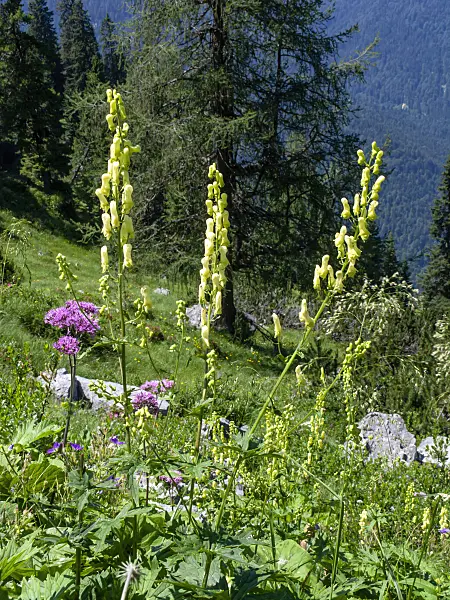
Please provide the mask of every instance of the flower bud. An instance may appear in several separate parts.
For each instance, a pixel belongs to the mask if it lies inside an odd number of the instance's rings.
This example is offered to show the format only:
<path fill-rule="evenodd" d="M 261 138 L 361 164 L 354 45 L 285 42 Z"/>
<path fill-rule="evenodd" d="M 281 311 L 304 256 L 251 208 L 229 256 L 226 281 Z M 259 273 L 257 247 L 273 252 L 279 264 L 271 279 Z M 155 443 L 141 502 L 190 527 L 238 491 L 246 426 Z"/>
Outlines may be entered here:
<path fill-rule="evenodd" d="M 101 192 L 105 197 L 108 197 L 110 193 L 110 183 L 111 175 L 108 173 L 104 173 L 101 178 L 102 179 Z"/>
<path fill-rule="evenodd" d="M 109 264 L 108 254 L 108 250 L 106 245 L 105 245 L 101 247 L 101 259 L 102 273 L 104 273 L 108 270 Z"/>
<path fill-rule="evenodd" d="M 342 218 L 347 219 L 349 219 L 351 215 L 349 203 L 347 199 L 346 198 L 342 198 L 341 201 L 343 206 L 343 210 L 341 214 Z"/>
<path fill-rule="evenodd" d="M 279 342 L 281 339 L 282 333 L 282 329 L 279 317 L 276 313 L 272 313 L 272 317 L 274 325 L 274 336 Z"/>
<path fill-rule="evenodd" d="M 143 298 L 143 306 L 146 313 L 148 313 L 152 308 L 152 303 L 150 298 L 150 294 L 148 286 L 143 286 L 141 289 L 141 294 Z"/>
<path fill-rule="evenodd" d="M 379 193 L 382 184 L 385 180 L 385 176 L 379 176 L 375 182 L 373 186 L 372 191 L 376 193 Z"/>
<path fill-rule="evenodd" d="M 215 297 L 215 313 L 216 315 L 220 315 L 222 312 L 222 292 L 220 291 L 218 291 Z"/>
<path fill-rule="evenodd" d="M 112 182 L 117 185 L 119 185 L 120 181 L 119 177 L 120 171 L 120 164 L 117 160 L 112 163 Z"/>
<path fill-rule="evenodd" d="M 314 319 L 310 316 L 308 312 L 307 303 L 306 299 L 303 299 L 301 305 L 301 310 L 299 314 L 299 316 L 300 322 L 304 322 L 307 329 L 308 328 L 312 328 L 314 325 Z"/>
<path fill-rule="evenodd" d="M 106 118 L 110 131 L 114 131 L 116 127 L 114 117 L 112 114 L 108 114 L 106 117 Z"/>
<path fill-rule="evenodd" d="M 123 219 L 123 221 L 121 229 L 121 242 L 122 244 L 127 243 L 129 239 L 133 239 L 134 237 L 134 229 L 132 220 L 130 216 L 129 215 L 125 215 Z"/>
<path fill-rule="evenodd" d="M 109 210 L 109 204 L 102 192 L 101 188 L 99 188 L 95 190 L 95 194 L 96 194 L 100 202 L 101 209 L 105 212 Z"/>
<path fill-rule="evenodd" d="M 111 227 L 111 219 L 109 213 L 104 213 L 102 214 L 102 218 L 103 224 L 102 233 L 107 240 L 109 240 L 111 236 L 112 232 Z"/>
<path fill-rule="evenodd" d="M 322 258 L 322 264 L 319 271 L 319 274 L 322 279 L 326 277 L 328 272 L 328 269 L 329 255 L 324 255 Z"/>
<path fill-rule="evenodd" d="M 116 201 L 111 201 L 110 206 L 111 220 L 111 224 L 114 229 L 118 228 L 120 224 L 119 218 L 117 210 Z"/>
<path fill-rule="evenodd" d="M 124 186 L 122 196 L 122 213 L 126 215 L 127 214 L 129 213 L 134 204 L 132 199 L 133 187 L 129 184 L 125 185 Z"/>
<path fill-rule="evenodd" d="M 313 287 L 314 289 L 319 291 L 321 289 L 320 276 L 320 266 L 318 265 L 316 265 L 314 274 L 313 283 Z"/>
<path fill-rule="evenodd" d="M 127 243 L 123 245 L 123 258 L 124 256 L 123 267 L 125 268 L 129 268 L 133 265 L 132 260 L 131 254 L 132 252 L 132 245 Z"/>
<path fill-rule="evenodd" d="M 375 211 L 378 206 L 379 203 L 376 201 L 372 201 L 369 205 L 368 213 L 367 218 L 372 221 L 376 219 L 377 217 Z"/>
<path fill-rule="evenodd" d="M 370 233 L 367 228 L 366 221 L 363 217 L 359 217 L 358 220 L 359 230 L 360 236 L 363 241 L 365 241 L 369 238 L 370 234 Z"/>

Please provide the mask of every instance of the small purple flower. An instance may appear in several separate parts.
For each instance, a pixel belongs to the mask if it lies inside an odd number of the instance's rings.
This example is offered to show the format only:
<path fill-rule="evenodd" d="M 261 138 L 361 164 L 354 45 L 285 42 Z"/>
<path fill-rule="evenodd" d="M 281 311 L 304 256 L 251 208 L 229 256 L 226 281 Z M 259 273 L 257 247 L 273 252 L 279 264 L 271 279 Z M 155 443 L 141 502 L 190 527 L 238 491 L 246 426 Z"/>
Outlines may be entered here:
<path fill-rule="evenodd" d="M 117 446 L 125 444 L 125 442 L 119 440 L 117 436 L 112 436 L 109 441 L 113 444 Z"/>
<path fill-rule="evenodd" d="M 83 450 L 83 446 L 77 443 L 71 443 L 69 444 L 73 450 L 78 451 Z"/>
<path fill-rule="evenodd" d="M 437 531 L 441 534 L 449 534 L 450 532 L 450 528 L 442 528 Z"/>
<path fill-rule="evenodd" d="M 53 344 L 53 347 L 60 352 L 67 355 L 73 355 L 77 354 L 80 350 L 80 346 L 79 341 L 75 337 L 67 335 L 62 337 L 58 339 L 58 341 Z"/>
<path fill-rule="evenodd" d="M 132 404 L 135 411 L 146 406 L 150 409 L 154 410 L 159 408 L 158 402 L 156 397 L 153 393 L 148 391 L 140 390 L 136 394 L 132 400 Z"/>
<path fill-rule="evenodd" d="M 51 454 L 58 451 L 61 446 L 61 443 L 59 442 L 54 442 L 54 443 L 51 448 L 49 448 L 46 452 L 46 454 Z"/>
<path fill-rule="evenodd" d="M 164 475 L 162 475 L 158 478 L 165 483 L 178 486 L 182 483 L 183 479 L 183 478 L 180 471 L 175 471 L 176 475 L 172 476 Z"/>

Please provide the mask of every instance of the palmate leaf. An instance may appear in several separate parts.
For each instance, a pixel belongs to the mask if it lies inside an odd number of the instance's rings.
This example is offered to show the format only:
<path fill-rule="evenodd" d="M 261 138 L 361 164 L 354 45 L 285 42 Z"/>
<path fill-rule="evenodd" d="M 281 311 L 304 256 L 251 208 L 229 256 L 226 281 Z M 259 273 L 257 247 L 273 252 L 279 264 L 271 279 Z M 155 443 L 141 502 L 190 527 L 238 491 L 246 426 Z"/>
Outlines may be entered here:
<path fill-rule="evenodd" d="M 20 452 L 29 449 L 33 444 L 42 439 L 50 436 L 54 438 L 62 429 L 62 427 L 44 422 L 36 423 L 32 421 L 24 424 L 18 429 L 12 441 L 14 452 Z"/>
<path fill-rule="evenodd" d="M 47 575 L 46 579 L 42 581 L 35 577 L 25 580 L 22 585 L 22 592 L 20 596 L 20 600 L 61 600 L 66 598 L 70 598 L 74 591 L 75 587 L 71 577 L 65 574 L 57 573 L 55 576 Z"/>
<path fill-rule="evenodd" d="M 64 465 L 60 459 L 50 459 L 41 455 L 38 461 L 35 461 L 28 464 L 23 473 L 23 477 L 24 485 L 30 493 L 35 493 L 50 489 L 56 484 L 62 484 L 65 478 L 65 474 Z"/>

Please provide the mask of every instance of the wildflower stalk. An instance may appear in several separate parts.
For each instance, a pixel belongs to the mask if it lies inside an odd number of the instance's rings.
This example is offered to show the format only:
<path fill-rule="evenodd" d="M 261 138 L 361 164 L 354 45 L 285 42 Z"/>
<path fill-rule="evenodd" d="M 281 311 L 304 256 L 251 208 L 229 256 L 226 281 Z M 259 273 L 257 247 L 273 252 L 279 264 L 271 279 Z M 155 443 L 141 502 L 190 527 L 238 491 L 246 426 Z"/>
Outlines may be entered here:
<path fill-rule="evenodd" d="M 67 417 L 63 437 L 61 450 L 64 451 L 67 442 L 70 424 L 71 418 L 73 411 L 73 407 L 75 391 L 76 375 L 76 355 L 69 355 L 69 359 L 71 380 L 69 397 Z"/>

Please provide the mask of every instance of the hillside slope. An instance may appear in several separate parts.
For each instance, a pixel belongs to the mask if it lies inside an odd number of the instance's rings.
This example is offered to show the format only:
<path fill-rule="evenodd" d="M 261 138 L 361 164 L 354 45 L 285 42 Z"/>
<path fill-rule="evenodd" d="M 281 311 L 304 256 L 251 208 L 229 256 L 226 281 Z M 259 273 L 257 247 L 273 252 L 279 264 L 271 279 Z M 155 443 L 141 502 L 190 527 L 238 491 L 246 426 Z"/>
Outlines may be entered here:
<path fill-rule="evenodd" d="M 393 170 L 386 188 L 380 223 L 381 233 L 393 232 L 401 257 L 410 260 L 413 271 L 417 272 L 424 260 L 419 258 L 430 241 L 428 231 L 431 218 L 431 206 L 436 195 L 443 166 L 450 149 L 450 41 L 448 34 L 450 19 L 445 0 L 376 0 L 372 1 L 368 10 L 365 0 L 338 0 L 330 29 L 337 31 L 358 23 L 359 30 L 341 51 L 342 58 L 347 58 L 370 43 L 377 35 L 380 39 L 375 64 L 367 71 L 365 84 L 353 86 L 352 93 L 355 103 L 361 110 L 351 127 L 369 142 L 375 138 L 380 144 L 389 138 L 392 142 L 389 148 L 388 164 Z"/>

